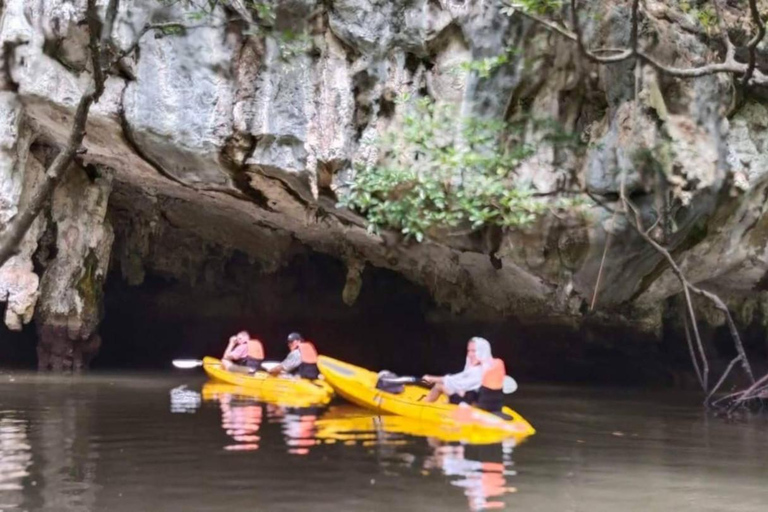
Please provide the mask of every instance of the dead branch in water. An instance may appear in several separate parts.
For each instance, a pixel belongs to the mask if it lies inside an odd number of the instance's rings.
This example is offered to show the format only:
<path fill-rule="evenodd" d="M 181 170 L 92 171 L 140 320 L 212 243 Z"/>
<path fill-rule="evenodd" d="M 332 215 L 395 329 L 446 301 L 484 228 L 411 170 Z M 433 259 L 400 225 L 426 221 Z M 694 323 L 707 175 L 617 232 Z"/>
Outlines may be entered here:
<path fill-rule="evenodd" d="M 633 203 L 627 198 L 623 181 L 620 192 L 620 198 L 626 209 L 626 214 L 634 219 L 634 225 L 640 237 L 666 259 L 671 269 L 682 285 L 687 307 L 702 363 L 704 364 L 704 369 L 699 376 L 704 392 L 708 394 L 707 401 L 718 390 L 736 362 L 741 362 L 742 368 L 753 386 L 744 392 L 747 400 L 753 398 L 749 394 L 750 390 L 754 390 L 756 381 L 737 328 L 726 304 L 715 294 L 697 287 L 690 282 L 667 250 L 650 237 L 643 227 L 639 212 Z M 717 309 L 724 313 L 738 356 L 733 360 L 712 390 L 708 389 L 708 367 L 706 355 L 698 332 L 694 310 L 691 298 L 691 292 L 710 300 Z M 686 324 L 686 334 L 689 338 L 689 346 L 692 346 L 688 329 Z M 764 381 L 768 384 L 768 374 L 757 383 Z M 691 355 L 696 366 L 696 358 L 691 348 Z"/>
<path fill-rule="evenodd" d="M 625 214 L 642 239 L 665 258 L 675 276 L 681 283 L 686 304 L 684 326 L 691 359 L 698 379 L 709 401 L 722 385 L 738 361 L 746 376 L 753 385 L 734 398 L 734 403 L 741 402 L 768 395 L 768 375 L 756 382 L 750 363 L 737 328 L 726 304 L 715 294 L 694 285 L 689 281 L 668 250 L 655 241 L 650 235 L 650 229 L 645 229 L 638 211 L 625 192 L 625 174 L 621 178 L 620 197 Z M 736 48 L 728 33 L 728 28 L 723 15 L 722 0 L 713 0 L 718 29 L 725 51 L 721 62 L 688 68 L 679 68 L 664 64 L 648 53 L 642 46 L 638 38 L 641 12 L 640 0 L 631 0 L 630 31 L 628 45 L 623 48 L 608 48 L 590 49 L 584 40 L 579 15 L 580 6 L 578 0 L 570 0 L 570 28 L 540 16 L 512 3 L 515 12 L 575 43 L 581 54 L 591 62 L 601 65 L 610 65 L 634 59 L 636 64 L 636 100 L 637 104 L 639 65 L 649 65 L 661 74 L 683 79 L 700 77 L 720 73 L 727 73 L 741 78 L 741 84 L 746 87 L 751 84 L 768 85 L 768 75 L 757 69 L 757 47 L 766 36 L 766 28 L 757 6 L 757 0 L 749 0 L 750 19 L 755 33 L 746 46 L 747 62 L 739 62 L 736 58 Z M 713 388 L 709 388 L 709 364 L 699 332 L 691 295 L 692 293 L 705 298 L 724 314 L 737 354 Z M 592 302 L 593 308 L 601 279 L 603 263 L 601 265 Z M 605 253 L 609 249 L 606 242 Z"/>

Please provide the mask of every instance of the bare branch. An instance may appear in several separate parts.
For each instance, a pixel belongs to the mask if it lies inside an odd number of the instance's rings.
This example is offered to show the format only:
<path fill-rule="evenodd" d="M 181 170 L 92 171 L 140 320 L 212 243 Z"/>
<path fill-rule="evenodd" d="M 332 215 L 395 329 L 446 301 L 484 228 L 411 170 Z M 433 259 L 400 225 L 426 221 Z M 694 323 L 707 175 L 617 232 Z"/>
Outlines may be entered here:
<path fill-rule="evenodd" d="M 742 77 L 742 82 L 768 86 L 768 76 L 756 69 L 756 48 L 765 35 L 765 26 L 758 22 L 758 32 L 749 44 L 750 63 L 745 64 L 735 60 L 735 49 L 729 39 L 726 45 L 726 56 L 722 62 L 689 68 L 682 68 L 666 65 L 639 48 L 638 32 L 639 28 L 639 0 L 633 0 L 630 39 L 630 48 L 623 49 L 609 48 L 598 50 L 589 50 L 584 42 L 578 18 L 578 0 L 571 0 L 571 14 L 574 28 L 573 32 L 539 16 L 528 12 L 520 5 L 511 4 L 515 12 L 572 41 L 576 42 L 581 53 L 591 61 L 600 64 L 612 64 L 624 61 L 634 57 L 667 75 L 679 78 L 694 78 L 722 73 L 726 73 Z M 721 37 L 727 37 L 727 31 L 724 22 L 720 21 Z M 753 18 L 759 20 L 759 13 L 755 10 L 752 14 Z M 599 56 L 605 52 L 616 53 L 610 56 Z M 751 7 L 757 0 L 750 0 Z"/>
<path fill-rule="evenodd" d="M 713 3 L 716 15 L 718 19 L 718 25 L 721 38 L 726 49 L 726 53 L 725 62 L 735 61 L 735 47 L 732 42 L 728 33 L 728 30 L 720 3 L 723 0 L 713 0 Z"/>
<path fill-rule="evenodd" d="M 590 306 L 590 311 L 593 311 L 596 303 L 601 282 L 605 262 L 612 238 L 615 227 L 615 222 L 617 210 L 614 210 L 611 219 L 611 225 L 612 231 L 609 231 L 607 235 L 603 253 L 596 281 L 592 299 Z"/>
<path fill-rule="evenodd" d="M 634 51 L 631 49 L 626 49 L 616 55 L 604 57 L 595 54 L 586 48 L 578 17 L 578 9 L 577 0 L 571 0 L 571 14 L 573 27 L 575 35 L 575 39 L 580 50 L 588 59 L 594 62 L 604 64 L 616 63 L 624 61 L 634 56 Z M 633 11 L 633 30 L 632 32 L 636 40 L 637 26 L 636 14 L 636 11 Z M 640 0 L 632 0 L 635 4 Z"/>
<path fill-rule="evenodd" d="M 738 332 L 738 330 L 727 306 L 717 295 L 706 290 L 700 289 L 689 284 L 689 287 L 693 292 L 705 297 L 712 301 L 717 309 L 724 313 L 726 320 L 738 354 L 741 356 L 742 366 L 744 370 L 751 382 L 755 382 L 755 378 Z"/>
<path fill-rule="evenodd" d="M 101 24 L 96 7 L 96 0 L 87 0 L 86 20 L 89 28 L 89 48 L 91 55 L 93 77 L 93 81 L 95 85 L 95 98 L 97 102 L 103 92 L 105 79 L 102 60 L 100 38 L 101 40 Z"/>
<path fill-rule="evenodd" d="M 130 46 L 119 52 L 114 60 L 117 62 L 131 54 L 138 49 L 142 39 L 147 33 L 157 31 L 164 31 L 174 29 L 188 31 L 203 28 L 215 28 L 227 25 L 239 21 L 237 18 L 226 19 L 221 25 L 202 24 L 194 25 L 186 25 L 180 22 L 169 22 L 146 24 L 139 33 L 134 41 Z"/>
<path fill-rule="evenodd" d="M 687 344 L 689 349 L 690 357 L 700 385 L 705 392 L 706 390 L 706 385 L 698 362 L 698 358 L 695 351 L 693 342 L 691 336 L 690 330 L 688 324 L 688 316 L 684 311 L 683 318 L 683 322 L 684 330 L 686 337 Z"/>
<path fill-rule="evenodd" d="M 632 4 L 631 13 L 631 21 L 630 44 L 630 48 L 634 55 L 638 50 L 638 41 L 639 19 L 639 0 L 633 0 Z"/>
<path fill-rule="evenodd" d="M 82 96 L 77 108 L 69 138 L 66 147 L 61 150 L 45 174 L 45 178 L 35 191 L 30 201 L 23 210 L 13 217 L 0 235 L 0 267 L 17 251 L 19 244 L 39 213 L 70 166 L 82 142 L 85 132 L 85 127 L 90 107 L 94 100 L 96 93 L 95 83 L 92 83 L 86 93 Z"/>
<path fill-rule="evenodd" d="M 105 19 L 101 31 L 101 36 L 100 38 L 102 49 L 111 41 L 112 32 L 119 5 L 119 0 L 109 0 L 105 12 Z"/>
<path fill-rule="evenodd" d="M 736 349 L 741 359 L 743 369 L 751 382 L 755 382 L 754 376 L 735 323 L 726 304 L 715 294 L 697 287 L 689 282 L 669 252 L 657 243 L 641 229 L 637 229 L 640 236 L 658 252 L 664 256 L 673 272 L 681 283 L 689 305 L 689 313 L 691 316 L 694 331 L 697 335 L 694 313 L 690 301 L 689 291 L 709 299 L 715 306 L 719 310 L 724 313 Z M 632 210 L 635 217 L 638 228 L 641 228 L 638 212 L 629 200 L 622 194 L 623 199 L 626 205 Z M 699 350 L 703 350 L 702 346 Z"/>
<path fill-rule="evenodd" d="M 757 0 L 749 0 L 750 16 L 751 14 L 752 23 L 756 26 L 757 32 L 747 45 L 748 51 L 748 62 L 745 74 L 742 80 L 742 85 L 748 85 L 756 68 L 756 55 L 757 47 L 765 36 L 766 32 L 765 24 L 763 23 L 757 7 Z"/>
<path fill-rule="evenodd" d="M 577 40 L 575 34 L 563 27 L 557 24 L 535 14 L 528 12 L 523 6 L 515 4 L 511 4 L 511 6 L 514 10 L 515 13 L 518 13 L 522 16 L 544 26 L 550 30 L 554 31 L 562 36 L 575 42 Z"/>
<path fill-rule="evenodd" d="M 28 204 L 11 219 L 0 234 L 0 267 L 15 254 L 21 241 L 63 177 L 71 165 L 76 155 L 80 154 L 90 108 L 103 92 L 105 76 L 102 67 L 102 55 L 100 46 L 101 24 L 97 15 L 95 0 L 88 0 L 86 16 L 89 28 L 89 45 L 93 70 L 92 80 L 79 102 L 73 120 L 73 125 L 66 146 L 60 150 L 51 165 L 46 171 L 44 180 L 34 192 Z M 11 55 L 7 52 L 4 57 L 9 60 Z"/>
<path fill-rule="evenodd" d="M 708 390 L 709 365 L 705 350 L 702 342 L 700 333 L 698 329 L 698 324 L 689 289 L 684 281 L 683 286 L 688 316 L 691 322 L 691 326 L 700 356 L 702 364 L 702 380 L 704 393 Z M 654 248 L 661 248 L 661 246 L 655 243 Z M 643 237 L 647 240 L 651 237 Z M 678 277 L 682 276 L 682 272 Z"/>
<path fill-rule="evenodd" d="M 730 373 L 735 364 L 741 359 L 740 355 L 732 359 L 728 366 L 716 384 L 709 393 L 703 403 L 708 404 L 711 398 L 719 389 L 726 379 Z"/>

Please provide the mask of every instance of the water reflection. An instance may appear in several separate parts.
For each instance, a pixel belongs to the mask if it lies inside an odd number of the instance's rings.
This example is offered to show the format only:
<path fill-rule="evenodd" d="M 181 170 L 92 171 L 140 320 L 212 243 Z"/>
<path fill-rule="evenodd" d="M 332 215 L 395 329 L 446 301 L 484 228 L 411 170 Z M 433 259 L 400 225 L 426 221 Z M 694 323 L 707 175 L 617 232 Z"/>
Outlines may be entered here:
<path fill-rule="evenodd" d="M 31 445 L 27 433 L 27 422 L 13 417 L 4 413 L 0 412 L 0 510 L 9 510 L 21 507 L 23 500 L 24 479 L 29 476 L 29 468 L 32 463 Z"/>
<path fill-rule="evenodd" d="M 307 455 L 311 447 L 319 443 L 315 435 L 315 424 L 322 409 L 318 406 L 294 406 L 308 402 L 294 397 L 275 397 L 263 392 L 222 383 L 208 382 L 203 385 L 202 394 L 203 401 L 216 401 L 220 406 L 222 418 L 222 428 L 236 443 L 225 446 L 225 450 L 258 450 L 261 438 L 259 432 L 265 419 L 270 423 L 280 423 L 289 454 L 298 455 Z"/>
<path fill-rule="evenodd" d="M 486 453 L 490 458 L 501 452 L 503 461 L 498 462 L 487 460 L 475 460 L 466 456 L 467 446 L 446 443 L 434 438 L 429 438 L 428 443 L 433 449 L 433 455 L 427 458 L 424 464 L 424 470 L 438 469 L 447 477 L 458 477 L 451 480 L 452 485 L 462 488 L 468 500 L 469 510 L 474 511 L 504 508 L 504 502 L 498 499 L 506 494 L 516 492 L 516 488 L 507 486 L 506 477 L 514 475 L 514 471 L 508 469 L 511 464 L 511 451 L 512 447 L 508 444 L 493 454 Z"/>
<path fill-rule="evenodd" d="M 456 440 L 465 433 L 448 427 L 396 416 L 379 416 L 354 406 L 331 407 L 317 424 L 318 429 L 317 436 L 326 441 L 335 440 L 350 444 L 360 443 L 364 446 L 375 446 L 381 466 L 393 468 L 413 468 L 421 450 L 415 445 L 425 441 L 432 453 L 425 457 L 421 466 L 423 475 L 429 475 L 436 470 L 451 479 L 451 484 L 462 489 L 467 499 L 469 511 L 477 511 L 504 508 L 505 504 L 500 498 L 508 494 L 516 492 L 516 488 L 508 486 L 507 477 L 517 474 L 511 468 L 513 464 L 511 457 L 516 442 L 512 439 L 481 445 L 468 445 Z M 467 455 L 471 449 L 473 456 Z"/>
<path fill-rule="evenodd" d="M 316 423 L 320 413 L 319 408 L 307 407 L 309 408 L 288 408 L 274 404 L 268 406 L 270 421 L 280 423 L 285 442 L 288 447 L 288 453 L 294 455 L 309 455 L 310 448 L 320 443 L 316 437 Z"/>
<path fill-rule="evenodd" d="M 172 413 L 195 413 L 201 407 L 201 393 L 188 389 L 188 385 L 182 385 L 172 389 L 170 392 L 170 398 L 171 402 L 170 409 Z"/>

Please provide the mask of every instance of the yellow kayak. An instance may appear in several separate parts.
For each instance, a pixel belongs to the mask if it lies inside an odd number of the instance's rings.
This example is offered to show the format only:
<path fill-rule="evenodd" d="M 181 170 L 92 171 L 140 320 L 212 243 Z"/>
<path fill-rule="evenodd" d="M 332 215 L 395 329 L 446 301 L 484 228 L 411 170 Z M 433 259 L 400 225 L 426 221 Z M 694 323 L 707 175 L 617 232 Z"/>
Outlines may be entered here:
<path fill-rule="evenodd" d="M 203 362 L 203 368 L 211 379 L 250 390 L 261 392 L 264 397 L 268 394 L 273 397 L 282 396 L 293 396 L 312 401 L 316 403 L 330 400 L 333 395 L 333 388 L 327 383 L 322 380 L 312 380 L 302 379 L 298 377 L 281 375 L 277 376 L 271 376 L 266 372 L 260 371 L 253 374 L 230 372 L 223 367 L 220 360 L 212 357 L 204 357 Z"/>
<path fill-rule="evenodd" d="M 305 408 L 325 405 L 331 401 L 332 394 L 327 394 L 323 397 L 307 396 L 300 395 L 292 392 L 285 392 L 268 389 L 249 388 L 232 384 L 225 383 L 217 380 L 212 380 L 203 384 L 202 391 L 202 399 L 205 401 L 217 401 L 226 396 L 244 399 L 250 399 L 254 401 L 259 402 L 292 408 Z"/>
<path fill-rule="evenodd" d="M 418 420 L 452 425 L 458 427 L 467 435 L 473 432 L 478 435 L 482 432 L 500 432 L 519 439 L 535 434 L 535 429 L 522 416 L 508 407 L 504 407 L 503 411 L 510 419 L 505 419 L 483 410 L 471 406 L 450 404 L 444 396 L 435 403 L 427 403 L 422 401 L 428 392 L 423 388 L 413 385 L 406 385 L 403 393 L 395 394 L 376 389 L 377 374 L 366 369 L 325 356 L 319 356 L 317 364 L 323 376 L 339 395 L 356 404 L 375 411 L 397 415 Z"/>
<path fill-rule="evenodd" d="M 315 437 L 324 441 L 355 442 L 365 443 L 372 440 L 379 440 L 380 433 L 434 438 L 444 442 L 459 442 L 471 444 L 495 444 L 512 439 L 517 442 L 522 436 L 511 435 L 503 430 L 479 429 L 471 425 L 452 423 L 441 423 L 388 414 L 381 415 L 369 410 L 349 405 L 330 407 L 315 424 L 316 430 Z"/>

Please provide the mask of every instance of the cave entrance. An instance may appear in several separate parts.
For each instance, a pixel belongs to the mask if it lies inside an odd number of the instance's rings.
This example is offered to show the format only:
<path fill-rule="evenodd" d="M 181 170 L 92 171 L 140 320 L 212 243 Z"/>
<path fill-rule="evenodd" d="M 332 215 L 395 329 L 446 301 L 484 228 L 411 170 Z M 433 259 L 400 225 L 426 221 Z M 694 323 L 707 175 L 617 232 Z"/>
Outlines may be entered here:
<path fill-rule="evenodd" d="M 630 355 L 608 335 L 597 342 L 586 340 L 585 333 L 545 323 L 524 326 L 512 320 L 491 322 L 465 320 L 437 306 L 425 290 L 392 271 L 369 266 L 364 270 L 361 293 L 351 307 L 341 300 L 347 271 L 341 260 L 307 250 L 275 272 L 268 273 L 237 252 L 213 278 L 180 279 L 149 272 L 141 285 L 129 287 L 115 270 L 105 285 L 105 315 L 100 330 L 104 344 L 91 366 L 95 369 L 167 369 L 174 358 L 195 358 L 222 353 L 230 336 L 243 328 L 264 342 L 268 360 L 282 359 L 286 354 L 285 337 L 296 330 L 315 342 L 322 353 L 374 369 L 387 369 L 401 374 L 414 375 L 459 371 L 463 365 L 466 341 L 475 334 L 491 340 L 495 356 L 505 358 L 510 373 L 519 378 L 552 381 L 575 381 L 623 384 L 651 380 L 648 372 L 659 370 L 659 355 L 646 347 Z M 645 357 L 645 364 L 636 364 Z"/>

